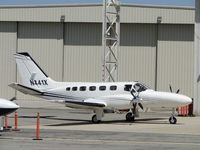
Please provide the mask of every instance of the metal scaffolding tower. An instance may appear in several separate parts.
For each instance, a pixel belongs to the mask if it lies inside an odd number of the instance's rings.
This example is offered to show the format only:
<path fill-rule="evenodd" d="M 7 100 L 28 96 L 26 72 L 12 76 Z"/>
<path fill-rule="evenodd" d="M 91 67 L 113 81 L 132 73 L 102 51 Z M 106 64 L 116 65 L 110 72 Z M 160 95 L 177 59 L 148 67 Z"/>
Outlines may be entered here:
<path fill-rule="evenodd" d="M 103 10 L 104 14 L 103 23 L 103 34 L 102 38 L 103 50 L 102 60 L 103 64 L 103 69 L 102 80 L 106 82 L 114 82 L 118 80 L 118 49 L 120 41 L 120 0 L 103 0 Z"/>

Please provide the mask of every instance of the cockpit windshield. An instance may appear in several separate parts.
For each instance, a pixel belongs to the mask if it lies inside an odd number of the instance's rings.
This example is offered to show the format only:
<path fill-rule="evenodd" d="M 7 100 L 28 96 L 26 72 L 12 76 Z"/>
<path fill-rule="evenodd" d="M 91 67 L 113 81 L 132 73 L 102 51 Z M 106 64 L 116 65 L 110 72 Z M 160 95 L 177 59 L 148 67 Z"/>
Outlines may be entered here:
<path fill-rule="evenodd" d="M 141 83 L 135 83 L 137 84 L 133 85 L 133 88 L 136 90 L 134 91 L 140 92 L 145 91 L 149 88 L 148 87 Z"/>

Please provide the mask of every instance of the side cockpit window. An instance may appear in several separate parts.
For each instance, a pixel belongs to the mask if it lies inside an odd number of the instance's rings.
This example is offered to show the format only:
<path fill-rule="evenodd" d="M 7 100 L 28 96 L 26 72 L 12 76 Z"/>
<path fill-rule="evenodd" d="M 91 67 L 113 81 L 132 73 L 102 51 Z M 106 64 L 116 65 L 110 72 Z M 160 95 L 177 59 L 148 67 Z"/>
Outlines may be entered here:
<path fill-rule="evenodd" d="M 124 86 L 124 91 L 130 91 L 132 86 L 131 84 L 128 84 Z"/>

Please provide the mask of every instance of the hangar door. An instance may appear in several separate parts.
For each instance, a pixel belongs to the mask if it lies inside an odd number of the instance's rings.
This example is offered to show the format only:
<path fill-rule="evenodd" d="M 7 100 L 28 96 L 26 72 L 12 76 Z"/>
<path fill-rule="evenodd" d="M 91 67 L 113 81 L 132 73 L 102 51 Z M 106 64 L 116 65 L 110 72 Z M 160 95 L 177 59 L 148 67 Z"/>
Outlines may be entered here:
<path fill-rule="evenodd" d="M 102 72 L 101 73 L 102 67 L 102 45 L 101 47 L 102 39 L 102 25 L 99 23 L 66 23 L 65 26 L 65 32 L 64 53 L 64 80 L 67 81 L 79 81 L 97 82 L 102 80 L 101 76 Z"/>
<path fill-rule="evenodd" d="M 171 84 L 173 88 L 174 92 L 178 89 L 180 88 L 180 93 L 193 97 L 193 77 L 194 71 L 193 73 L 194 67 L 193 63 L 194 57 L 194 26 L 192 25 L 159 25 L 158 29 L 159 33 L 158 38 L 158 73 L 158 80 L 157 84 L 159 90 L 169 91 L 169 84 Z"/>
<path fill-rule="evenodd" d="M 153 24 L 121 24 L 120 34 L 121 38 L 120 42 L 119 59 L 119 81 L 139 81 L 143 82 L 148 85 L 152 88 L 154 89 L 155 85 L 155 63 L 156 41 L 156 34 L 155 25 Z"/>
<path fill-rule="evenodd" d="M 0 77 L 1 75 L 0 82 L 0 97 L 4 98 L 9 99 L 15 96 L 15 92 L 12 88 L 8 87 L 8 83 L 9 84 L 16 81 L 16 67 L 13 55 L 14 54 L 16 53 L 16 49 L 17 31 L 17 24 L 13 22 L 0 22 L 0 63 Z"/>
<path fill-rule="evenodd" d="M 19 23 L 18 32 L 18 50 L 19 52 L 26 51 L 30 53 L 35 60 L 45 72 L 45 73 L 53 79 L 58 81 L 62 81 L 62 77 L 63 55 L 63 37 L 62 24 L 60 23 L 36 23 L 30 22 L 32 23 Z M 25 96 L 18 92 L 18 98 L 25 98 Z M 19 81 L 19 76 L 18 79 Z"/>

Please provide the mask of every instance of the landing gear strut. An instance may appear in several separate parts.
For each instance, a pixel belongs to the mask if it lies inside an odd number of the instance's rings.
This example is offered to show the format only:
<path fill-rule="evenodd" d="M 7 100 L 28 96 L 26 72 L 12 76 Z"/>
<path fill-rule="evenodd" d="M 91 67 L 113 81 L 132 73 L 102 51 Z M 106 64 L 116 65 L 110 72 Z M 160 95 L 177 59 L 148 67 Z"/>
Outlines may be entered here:
<path fill-rule="evenodd" d="M 177 122 L 177 120 L 175 116 L 175 110 L 177 109 L 173 108 L 172 113 L 172 114 L 169 119 L 169 123 L 172 124 L 176 124 Z"/>

